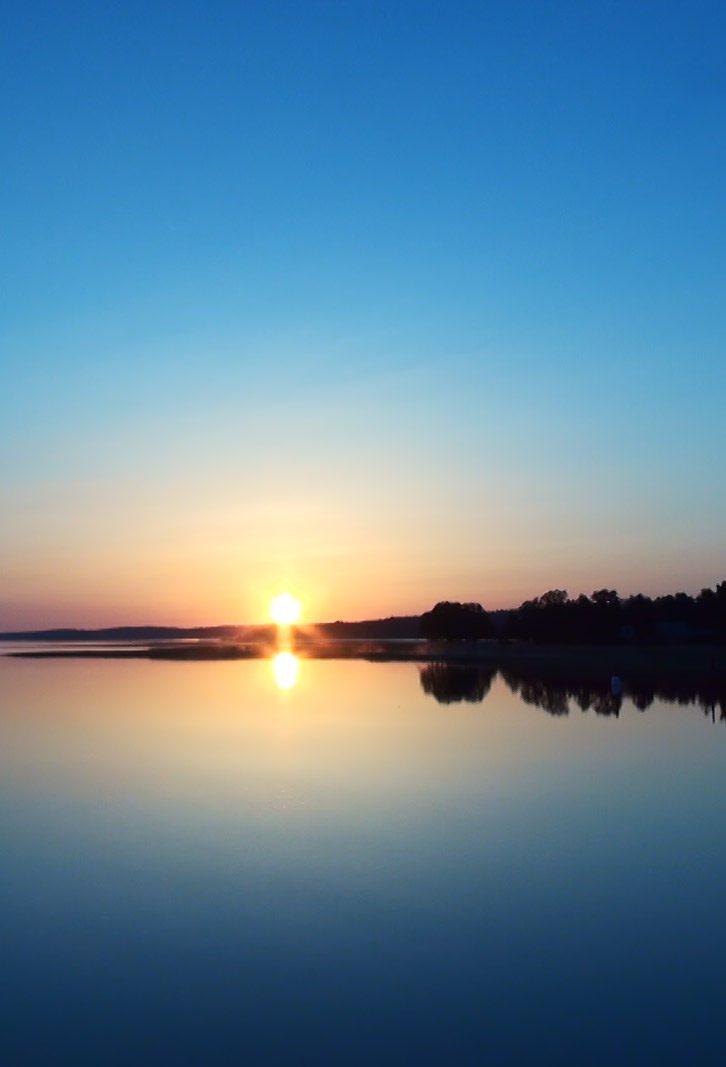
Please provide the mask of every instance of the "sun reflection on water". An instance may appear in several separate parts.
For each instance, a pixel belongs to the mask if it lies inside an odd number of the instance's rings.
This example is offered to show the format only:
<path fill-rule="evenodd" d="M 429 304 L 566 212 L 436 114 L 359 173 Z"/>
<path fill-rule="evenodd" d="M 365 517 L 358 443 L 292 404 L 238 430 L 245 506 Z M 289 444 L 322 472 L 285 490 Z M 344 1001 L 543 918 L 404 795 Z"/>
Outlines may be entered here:
<path fill-rule="evenodd" d="M 296 684 L 298 680 L 300 666 L 299 659 L 292 653 L 286 651 L 276 654 L 272 661 L 272 669 L 277 687 L 282 690 L 288 690 L 293 688 Z"/>

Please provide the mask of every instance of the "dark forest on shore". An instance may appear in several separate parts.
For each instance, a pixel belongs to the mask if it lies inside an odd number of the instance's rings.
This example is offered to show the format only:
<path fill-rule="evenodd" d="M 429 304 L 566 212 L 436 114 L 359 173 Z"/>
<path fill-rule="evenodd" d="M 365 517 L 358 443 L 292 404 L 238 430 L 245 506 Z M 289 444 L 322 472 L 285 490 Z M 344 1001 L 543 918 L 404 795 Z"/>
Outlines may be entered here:
<path fill-rule="evenodd" d="M 489 614 L 479 603 L 440 602 L 420 619 L 420 633 L 423 638 L 449 641 L 494 638 L 553 643 L 602 643 L 667 641 L 676 642 L 719 642 L 726 639 L 726 581 L 721 581 L 714 589 L 705 588 L 695 597 L 682 592 L 653 598 L 640 594 L 622 598 L 613 589 L 603 589 L 571 599 L 565 590 L 555 589 L 523 603 L 517 610 Z"/>

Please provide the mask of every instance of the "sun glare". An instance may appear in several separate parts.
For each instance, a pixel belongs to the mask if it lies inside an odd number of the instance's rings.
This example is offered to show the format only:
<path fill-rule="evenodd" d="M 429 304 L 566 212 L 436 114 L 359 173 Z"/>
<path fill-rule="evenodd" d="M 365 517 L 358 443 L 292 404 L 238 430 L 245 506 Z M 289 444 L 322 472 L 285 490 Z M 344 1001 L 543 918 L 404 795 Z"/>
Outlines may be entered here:
<path fill-rule="evenodd" d="M 301 614 L 301 603 L 288 592 L 283 592 L 272 600 L 270 607 L 270 616 L 275 623 L 280 626 L 288 626 L 297 622 Z"/>
<path fill-rule="evenodd" d="M 299 660 L 295 655 L 289 652 L 281 652 L 274 657 L 272 661 L 272 665 L 275 682 L 279 689 L 284 690 L 288 690 L 293 688 L 297 682 L 299 671 Z"/>

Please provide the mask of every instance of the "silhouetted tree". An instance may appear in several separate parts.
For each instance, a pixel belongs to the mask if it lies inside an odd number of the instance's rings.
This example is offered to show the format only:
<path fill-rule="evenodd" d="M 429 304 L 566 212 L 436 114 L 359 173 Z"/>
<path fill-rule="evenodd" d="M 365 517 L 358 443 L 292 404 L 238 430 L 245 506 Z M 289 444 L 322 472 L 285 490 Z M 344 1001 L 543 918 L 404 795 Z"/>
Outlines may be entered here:
<path fill-rule="evenodd" d="M 726 581 L 722 581 L 713 589 L 702 589 L 697 598 L 681 592 L 652 599 L 640 593 L 623 600 L 614 589 L 597 589 L 588 597 L 582 594 L 572 601 L 564 589 L 552 589 L 524 603 L 498 620 L 497 636 L 539 642 L 568 643 L 634 641 L 726 641 Z M 421 618 L 422 635 L 449 640 L 468 639 L 490 635 L 489 621 L 479 605 L 442 602 Z"/>
<path fill-rule="evenodd" d="M 610 641 L 617 639 L 621 621 L 621 602 L 616 590 L 601 589 L 593 592 L 590 599 L 593 607 L 591 623 L 594 639 L 598 641 Z"/>
<path fill-rule="evenodd" d="M 653 601 L 648 597 L 641 594 L 637 594 L 622 602 L 622 615 L 623 623 L 631 628 L 633 636 L 639 640 L 647 640 L 653 637 L 656 617 Z"/>
<path fill-rule="evenodd" d="M 613 589 L 598 589 L 589 597 L 581 595 L 572 601 L 564 590 L 553 589 L 536 598 L 525 601 L 517 610 L 510 613 L 506 621 L 505 636 L 538 642 L 595 642 L 673 640 L 703 641 L 726 640 L 726 580 L 712 589 L 705 589 L 695 598 L 681 592 L 652 599 L 639 593 L 622 601 Z"/>
<path fill-rule="evenodd" d="M 433 609 L 421 616 L 420 627 L 422 636 L 428 639 L 451 641 L 456 640 L 477 640 L 490 635 L 490 625 L 488 615 L 479 603 L 464 603 L 443 601 L 436 604 Z"/>

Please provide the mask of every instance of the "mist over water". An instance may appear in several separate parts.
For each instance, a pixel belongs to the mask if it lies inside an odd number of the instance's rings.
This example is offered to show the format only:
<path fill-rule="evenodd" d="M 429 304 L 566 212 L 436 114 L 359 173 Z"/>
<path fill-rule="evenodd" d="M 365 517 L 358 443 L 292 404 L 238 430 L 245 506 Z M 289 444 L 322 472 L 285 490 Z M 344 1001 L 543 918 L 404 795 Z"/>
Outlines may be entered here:
<path fill-rule="evenodd" d="M 593 683 L 546 682 L 445 665 L 319 661 L 172 663 L 137 660 L 0 660 L 0 933 L 4 962 L 0 1055 L 5 1064 L 542 1064 L 719 1064 L 726 1031 L 718 998 L 726 936 L 722 913 L 726 879 L 722 832 L 726 808 L 726 734 L 718 706 L 655 686 L 644 714 L 639 692 L 611 693 L 609 677 Z"/>

